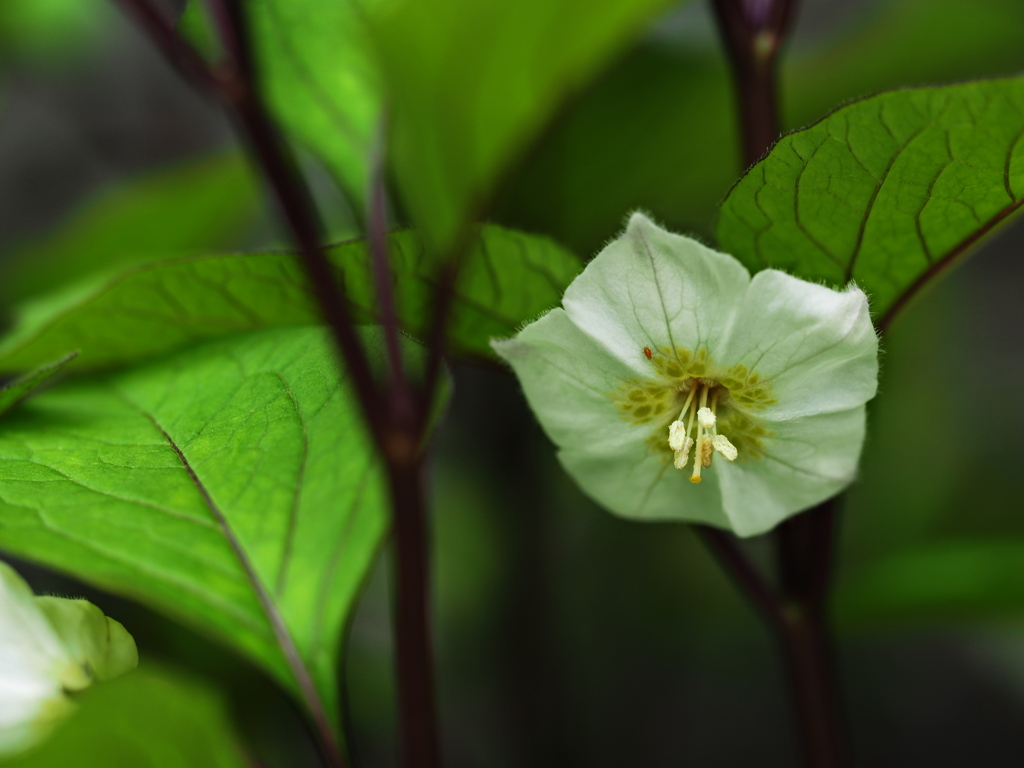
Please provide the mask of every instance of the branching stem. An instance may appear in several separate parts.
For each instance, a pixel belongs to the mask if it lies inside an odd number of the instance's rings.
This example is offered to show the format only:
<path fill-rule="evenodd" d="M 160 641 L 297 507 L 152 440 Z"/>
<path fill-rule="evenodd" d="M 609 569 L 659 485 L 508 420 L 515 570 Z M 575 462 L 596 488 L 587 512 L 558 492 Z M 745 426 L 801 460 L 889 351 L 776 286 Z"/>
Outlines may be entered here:
<path fill-rule="evenodd" d="M 774 627 L 786 659 L 795 713 L 807 768 L 844 768 L 848 763 L 848 748 L 843 733 L 826 623 L 828 590 L 831 580 L 837 500 L 833 499 L 782 523 L 774 534 L 778 573 L 778 591 L 772 590 L 730 534 L 704 532 L 704 537 L 723 565 Z M 745 168 L 759 161 L 780 135 L 777 78 L 778 55 L 795 16 L 797 0 L 711 0 L 733 71 L 740 114 L 743 164 Z"/>
<path fill-rule="evenodd" d="M 422 474 L 422 454 L 428 411 L 439 373 L 442 349 L 431 349 L 425 397 L 416 397 L 402 364 L 398 342 L 398 323 L 390 281 L 383 174 L 380 156 L 375 157 L 369 215 L 371 250 L 378 299 L 386 339 L 389 367 L 385 386 L 378 385 L 359 339 L 343 289 L 322 248 L 322 229 L 313 199 L 285 141 L 278 132 L 260 95 L 244 0 L 206 0 L 225 51 L 226 61 L 213 68 L 174 28 L 151 0 L 115 0 L 139 25 L 172 65 L 200 91 L 222 103 L 237 125 L 265 179 L 272 196 L 305 265 L 315 299 L 333 335 L 370 432 L 384 460 L 392 504 L 396 556 L 396 642 L 403 763 L 407 768 L 436 768 L 439 762 L 429 618 L 426 500 Z M 438 321 L 433 340 L 442 345 L 453 279 L 442 281 L 438 296 Z M 319 729 L 330 768 L 345 767 L 330 729 Z"/>

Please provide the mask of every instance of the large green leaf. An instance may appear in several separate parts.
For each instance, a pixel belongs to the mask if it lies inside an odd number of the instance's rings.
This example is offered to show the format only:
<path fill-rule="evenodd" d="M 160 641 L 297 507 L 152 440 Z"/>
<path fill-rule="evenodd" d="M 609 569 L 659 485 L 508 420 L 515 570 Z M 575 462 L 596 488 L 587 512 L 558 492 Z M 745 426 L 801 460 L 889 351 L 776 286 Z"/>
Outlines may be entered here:
<path fill-rule="evenodd" d="M 72 349 L 82 351 L 75 367 L 101 367 L 152 356 L 206 338 L 259 327 L 317 322 L 319 316 L 311 299 L 301 261 L 291 253 L 252 253 L 173 259 L 128 270 L 113 278 L 81 286 L 17 308 L 15 326 L 0 346 L 0 370 L 28 370 Z M 514 334 L 519 325 L 558 303 L 565 287 L 582 267 L 577 258 L 547 239 L 486 225 L 463 264 L 452 309 L 450 340 L 454 354 L 493 360 L 489 338 Z M 395 294 L 402 326 L 412 335 L 425 338 L 433 318 L 438 262 L 413 231 L 392 234 L 390 240 Z M 347 296 L 363 320 L 370 320 L 375 296 L 368 252 L 364 241 L 338 245 L 329 250 L 330 261 L 344 269 Z"/>
<path fill-rule="evenodd" d="M 382 72 L 388 87 L 393 124 L 391 156 L 404 201 L 417 227 L 442 252 L 459 239 L 467 222 L 481 216 L 500 176 L 512 165 L 564 101 L 583 86 L 673 0 L 606 0 L 597 4 L 586 0 L 398 0 L 384 5 L 374 19 Z"/>
<path fill-rule="evenodd" d="M 135 672 L 90 691 L 80 699 L 78 711 L 39 749 L 21 757 L 0 762 L 12 768 L 67 768 L 71 766 L 114 768 L 250 768 L 234 733 L 226 705 L 217 691 L 197 680 L 190 679 L 181 671 L 145 663 Z"/>
<path fill-rule="evenodd" d="M 385 495 L 377 462 L 345 382 L 339 377 L 331 342 L 322 328 L 297 327 L 269 329 L 218 340 L 124 373 L 82 380 L 35 397 L 5 418 L 0 433 L 0 548 L 71 574 L 113 592 L 130 596 L 209 630 L 251 658 L 302 699 L 312 712 L 324 711 L 337 723 L 337 663 L 341 629 L 386 529 Z M 375 360 L 381 360 L 379 333 L 363 334 Z"/>
<path fill-rule="evenodd" d="M 753 268 L 778 267 L 808 279 L 841 284 L 853 279 L 871 296 L 873 313 L 883 328 L 909 298 L 1022 205 L 1024 191 L 1024 77 L 932 88 L 910 89 L 883 94 L 843 107 L 809 128 L 787 136 L 738 182 L 723 203 L 717 229 L 720 246 Z"/>
<path fill-rule="evenodd" d="M 105 272 L 170 257 L 210 252 L 236 246 L 240 229 L 254 220 L 261 204 L 258 189 L 244 156 L 233 153 L 202 160 L 134 180 L 85 204 L 64 227 L 44 240 L 23 249 L 4 263 L 0 291 L 8 302 L 46 292 L 99 272 Z"/>

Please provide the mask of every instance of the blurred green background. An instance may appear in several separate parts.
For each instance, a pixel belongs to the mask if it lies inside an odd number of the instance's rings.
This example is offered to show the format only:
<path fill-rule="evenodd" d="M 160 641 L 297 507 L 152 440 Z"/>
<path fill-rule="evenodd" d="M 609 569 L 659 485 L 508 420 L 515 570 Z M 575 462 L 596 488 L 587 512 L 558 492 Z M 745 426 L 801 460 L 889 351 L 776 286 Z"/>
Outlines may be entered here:
<path fill-rule="evenodd" d="M 792 766 L 796 762 L 781 666 L 773 641 L 691 533 L 683 526 L 626 523 L 594 507 L 563 475 L 545 438 L 528 418 L 514 379 L 498 371 L 455 367 L 455 399 L 439 438 L 434 493 L 436 626 L 446 766 Z M 904 313 L 884 340 L 883 375 L 859 480 L 844 509 L 835 607 L 841 679 L 859 765 L 1014 765 L 1024 751 L 1024 483 L 1024 404 L 1014 397 L 1024 390 L 1023 228 L 1011 224 Z M 277 229 L 218 109 L 193 94 L 110 4 L 71 0 L 5 0 L 0 7 L 0 251 L 4 300 L 41 290 L 19 272 L 19 262 L 53 259 L 55 282 L 87 274 L 92 258 L 119 264 L 182 253 L 278 245 Z M 726 66 L 705 4 L 693 2 L 669 13 L 568 106 L 503 190 L 491 220 L 551 236 L 589 257 L 640 207 L 671 228 L 710 238 L 716 206 L 738 175 L 737 138 Z M 296 709 L 259 673 L 185 627 L 62 577 L 19 563 L 38 591 L 88 595 L 138 638 L 144 668 L 135 676 L 84 697 L 82 714 L 23 766 L 317 765 Z M 785 128 L 798 128 L 851 99 L 886 88 L 1019 73 L 1024 67 L 1024 5 L 1017 0 L 805 0 L 782 71 Z M 351 627 L 345 667 L 351 744 L 357 768 L 396 765 L 386 562 L 379 565 Z M 323 169 L 305 157 L 334 240 L 354 235 L 353 215 Z M 769 567 L 768 543 L 753 541 L 750 550 Z"/>

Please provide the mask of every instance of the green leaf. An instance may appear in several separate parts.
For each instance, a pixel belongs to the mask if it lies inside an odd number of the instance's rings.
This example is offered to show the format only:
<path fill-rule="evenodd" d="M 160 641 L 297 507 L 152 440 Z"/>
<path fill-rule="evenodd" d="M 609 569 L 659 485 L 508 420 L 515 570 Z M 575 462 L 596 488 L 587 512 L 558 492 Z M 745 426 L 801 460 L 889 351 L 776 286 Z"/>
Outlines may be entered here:
<path fill-rule="evenodd" d="M 170 257 L 215 251 L 236 245 L 240 229 L 254 220 L 261 204 L 258 188 L 244 157 L 233 153 L 205 159 L 131 181 L 86 203 L 65 226 L 43 241 L 24 248 L 5 263 L 0 283 L 5 300 L 11 301 L 37 295 L 78 281 L 87 276 Z"/>
<path fill-rule="evenodd" d="M 573 100 L 520 169 L 493 218 L 507 225 L 548 234 L 579 253 L 594 253 L 618 232 L 624 213 L 640 207 L 669 229 L 710 238 L 716 209 L 735 181 L 740 163 L 734 87 L 707 4 L 684 7 L 681 17 L 670 16 L 632 52 Z M 843 9 L 807 8 L 801 28 L 787 47 L 781 65 L 783 126 L 787 131 L 806 126 L 842 103 L 887 89 L 911 85 L 962 81 L 1020 69 L 1019 29 L 1024 28 L 1024 3 L 1014 0 L 889 0 L 883 3 L 844 4 Z"/>
<path fill-rule="evenodd" d="M 0 345 L 0 370 L 27 370 L 69 349 L 82 350 L 76 369 L 108 366 L 159 354 L 208 338 L 261 327 L 319 322 L 299 257 L 289 253 L 250 253 L 174 259 L 130 269 L 113 278 L 72 289 L 16 308 L 14 327 Z M 464 258 L 450 320 L 450 342 L 455 355 L 495 360 L 488 344 L 491 337 L 513 335 L 519 325 L 558 303 L 563 290 L 582 267 L 578 259 L 548 239 L 484 225 L 472 251 Z M 425 248 L 415 232 L 393 233 L 390 240 L 395 295 L 402 327 L 413 336 L 425 339 L 431 325 L 438 277 L 436 257 Z M 336 266 L 344 268 L 347 296 L 364 322 L 371 320 L 375 294 L 369 255 L 364 241 L 331 247 L 329 257 Z"/>
<path fill-rule="evenodd" d="M 46 365 L 31 373 L 5 386 L 0 389 L 0 416 L 6 413 L 44 384 L 57 372 L 77 356 L 77 351 L 53 363 Z"/>
<path fill-rule="evenodd" d="M 500 177 L 510 169 L 567 98 L 579 91 L 605 64 L 622 51 L 659 12 L 673 3 L 668 0 L 607 0 L 598 4 L 584 0 L 524 0 L 516 3 L 499 0 L 398 0 L 383 6 L 373 21 L 384 78 L 388 87 L 393 127 L 390 153 L 402 196 L 416 226 L 423 231 L 428 242 L 444 253 L 458 241 L 468 223 L 482 215 Z"/>
<path fill-rule="evenodd" d="M 277 120 L 293 139 L 319 157 L 340 183 L 357 212 L 361 211 L 367 185 L 368 159 L 382 107 L 376 61 L 371 50 L 364 17 L 368 7 L 378 0 L 251 0 L 246 5 L 263 92 Z M 200 2 L 191 2 L 181 23 L 184 33 L 202 49 L 209 51 L 215 47 L 211 41 L 215 38 Z"/>
<path fill-rule="evenodd" d="M 379 466 L 345 381 L 339 378 L 332 345 L 321 327 L 270 329 L 218 340 L 124 373 L 82 380 L 35 397 L 6 419 L 0 434 L 0 549 L 71 574 L 107 590 L 133 598 L 205 628 L 254 660 L 303 701 L 312 713 L 338 723 L 337 666 L 341 630 L 387 527 L 386 501 Z M 383 358 L 379 334 L 368 328 L 362 335 L 375 361 Z M 409 350 L 413 370 L 420 359 Z"/>
<path fill-rule="evenodd" d="M 834 112 L 815 125 L 785 137 L 737 183 L 723 203 L 717 229 L 720 246 L 753 268 L 776 267 L 809 279 L 838 285 L 854 279 L 871 297 L 874 317 L 882 328 L 913 295 L 1022 205 L 1024 186 L 1024 77 L 940 87 L 895 91 L 859 101 Z"/>
<path fill-rule="evenodd" d="M 908 624 L 933 621 L 947 623 L 953 618 L 1020 617 L 1024 612 L 1024 540 L 1006 538 L 998 540 L 954 540 L 921 545 L 875 560 L 851 570 L 841 581 L 836 597 L 838 611 L 846 622 L 894 622 Z"/>
<path fill-rule="evenodd" d="M 105 768 L 193 768 L 250 768 L 233 731 L 227 707 L 218 692 L 199 681 L 191 679 L 181 672 L 145 662 L 140 668 L 131 674 L 90 691 L 79 699 L 78 711 L 41 748 L 27 755 L 0 763 L 11 768 L 64 768 L 77 765 L 101 765 Z"/>
<path fill-rule="evenodd" d="M 108 7 L 91 7 L 76 0 L 5 0 L 0 6 L 0 48 L 8 55 L 12 52 L 18 55 L 30 57 L 35 62 L 52 63 L 55 59 L 63 62 L 71 58 L 70 54 L 76 53 L 101 39 L 103 31 L 113 21 L 116 11 Z"/>

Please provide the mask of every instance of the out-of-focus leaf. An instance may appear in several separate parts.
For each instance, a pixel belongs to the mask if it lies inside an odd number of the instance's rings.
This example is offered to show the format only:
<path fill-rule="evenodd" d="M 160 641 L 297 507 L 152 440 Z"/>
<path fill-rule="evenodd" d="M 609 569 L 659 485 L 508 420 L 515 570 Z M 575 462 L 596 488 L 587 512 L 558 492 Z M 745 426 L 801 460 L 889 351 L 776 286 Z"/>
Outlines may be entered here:
<path fill-rule="evenodd" d="M 399 0 L 382 6 L 373 23 L 381 57 L 381 69 L 388 87 L 393 125 L 390 153 L 402 196 L 415 224 L 433 246 L 444 252 L 460 238 L 467 224 L 482 214 L 496 184 L 567 98 L 581 89 L 607 62 L 618 54 L 658 12 L 672 4 L 667 0 L 607 0 L 598 4 L 584 0 L 524 0 L 510 3 L 499 0 Z"/>
<path fill-rule="evenodd" d="M 641 207 L 674 231 L 690 231 L 710 237 L 716 208 L 739 174 L 737 118 L 730 75 L 711 21 L 687 17 L 665 24 L 577 98 L 523 166 L 494 219 L 514 227 L 547 233 L 581 254 L 593 254 L 618 231 L 624 213 Z M 1024 65 L 1017 31 L 1024 27 L 1024 4 L 1014 0 L 887 0 L 883 2 L 849 4 L 847 9 L 831 4 L 817 12 L 842 19 L 821 32 L 804 31 L 802 22 L 814 12 L 813 3 L 802 6 L 795 40 L 786 48 L 780 80 L 784 129 L 803 127 L 844 102 L 889 88 L 1015 73 Z M 694 40 L 695 20 L 707 31 L 707 38 Z"/>
<path fill-rule="evenodd" d="M 378 0 L 251 0 L 246 6 L 262 87 L 276 118 L 294 139 L 322 160 L 346 192 L 353 208 L 360 211 L 365 196 L 370 149 L 381 112 L 382 101 L 376 62 L 371 50 L 364 17 L 368 7 Z M 211 54 L 218 47 L 201 3 L 192 1 L 182 19 L 181 28 L 197 46 Z"/>
<path fill-rule="evenodd" d="M 836 596 L 837 611 L 844 621 L 854 623 L 875 622 L 918 623 L 938 620 L 943 623 L 959 618 L 982 618 L 1019 617 L 1024 615 L 1024 541 L 1010 538 L 995 540 L 952 540 L 913 547 L 864 564 L 845 574 L 839 584 Z"/>
<path fill-rule="evenodd" d="M 996 226 L 1019 209 L 1024 199 L 1024 77 L 943 87 L 905 90 L 878 95 L 842 108 L 811 127 L 785 137 L 740 180 L 723 203 L 717 230 L 722 249 L 737 256 L 750 268 L 778 267 L 808 279 L 841 285 L 853 279 L 871 296 L 873 313 L 883 327 L 905 302 Z"/>
<path fill-rule="evenodd" d="M 67 768 L 71 766 L 101 765 L 106 768 L 250 768 L 234 734 L 225 704 L 217 692 L 199 681 L 190 679 L 181 671 L 145 663 L 139 669 L 124 677 L 101 686 L 80 697 L 76 713 L 47 742 L 34 752 L 0 763 L 11 768 Z"/>
<path fill-rule="evenodd" d="M 66 58 L 67 54 L 83 47 L 87 43 L 95 41 L 115 10 L 98 4 L 83 3 L 79 0 L 5 0 L 0 5 L 0 51 L 24 55 L 47 62 Z"/>
<path fill-rule="evenodd" d="M 84 379 L 41 394 L 7 416 L 0 437 L 0 549 L 42 563 L 205 628 L 260 665 L 313 711 L 325 711 L 333 724 L 338 724 L 337 667 L 341 630 L 387 526 L 386 500 L 377 459 L 346 381 L 340 377 L 332 343 L 323 328 L 296 327 L 264 330 L 218 340 L 119 374 Z M 380 333 L 368 328 L 362 335 L 374 362 L 383 360 Z M 408 344 L 409 367 L 415 374 L 422 357 Z"/>
<path fill-rule="evenodd" d="M 37 370 L 11 383 L 0 388 L 0 416 L 11 410 L 20 402 L 44 384 L 56 373 L 74 358 L 78 353 L 73 353 L 53 363 L 43 366 Z"/>
<path fill-rule="evenodd" d="M 108 366 L 152 356 L 214 336 L 268 326 L 316 323 L 319 319 L 299 258 L 290 253 L 251 253 L 170 260 L 131 269 L 111 279 L 78 287 L 16 308 L 14 327 L 0 346 L 0 370 L 28 370 L 71 348 L 82 351 L 75 368 Z M 582 266 L 577 258 L 548 239 L 485 225 L 463 264 L 450 317 L 450 343 L 455 354 L 493 360 L 489 339 L 514 334 L 520 325 L 558 303 L 564 289 Z M 438 285 L 437 258 L 426 249 L 416 233 L 407 230 L 390 236 L 392 272 L 400 322 L 407 332 L 422 339 L 429 333 L 434 312 L 434 295 Z M 359 317 L 368 323 L 374 317 L 375 297 L 370 259 L 364 241 L 333 246 L 328 254 L 333 264 L 344 270 L 347 295 Z"/>
<path fill-rule="evenodd" d="M 261 205 L 258 189 L 244 156 L 233 154 L 210 158 L 136 180 L 85 204 L 66 225 L 45 240 L 24 248 L 5 263 L 0 290 L 7 302 L 48 292 L 92 274 L 109 272 L 170 257 L 217 251 L 235 245 L 240 229 L 254 219 Z"/>

